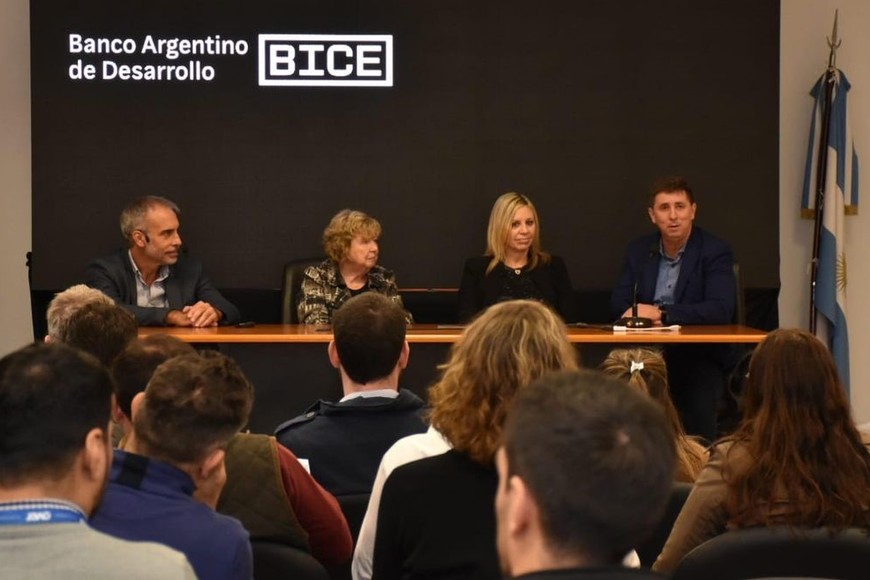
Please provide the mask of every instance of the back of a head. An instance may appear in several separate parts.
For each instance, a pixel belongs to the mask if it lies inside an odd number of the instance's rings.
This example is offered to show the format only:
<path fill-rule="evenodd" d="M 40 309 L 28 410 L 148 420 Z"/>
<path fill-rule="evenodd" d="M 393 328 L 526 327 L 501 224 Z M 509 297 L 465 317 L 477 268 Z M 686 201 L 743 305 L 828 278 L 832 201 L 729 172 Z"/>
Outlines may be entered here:
<path fill-rule="evenodd" d="M 651 533 L 663 512 L 672 487 L 675 456 L 674 442 L 663 413 L 653 402 L 621 381 L 593 371 L 552 373 L 520 391 L 507 418 L 504 435 L 509 474 L 519 476 L 525 483 L 539 508 L 541 525 L 549 549 L 560 554 L 580 556 L 590 565 L 614 565 Z"/>
<path fill-rule="evenodd" d="M 107 368 L 111 367 L 114 360 L 137 335 L 138 330 L 135 318 L 123 308 L 114 304 L 92 303 L 82 307 L 69 318 L 65 343 L 93 355 Z"/>
<path fill-rule="evenodd" d="M 683 434 L 684 430 L 675 407 L 669 393 L 668 374 L 667 366 L 661 353 L 647 348 L 613 349 L 598 368 L 607 375 L 619 378 L 627 382 L 630 386 L 647 395 L 661 406 L 674 430 L 674 434 Z"/>
<path fill-rule="evenodd" d="M 677 465 L 675 477 L 677 481 L 694 482 L 708 459 L 706 448 L 696 440 L 687 436 L 678 413 L 670 395 L 667 366 L 663 356 L 659 351 L 646 348 L 613 349 L 598 368 L 606 374 L 624 380 L 632 387 L 650 397 L 664 412 L 677 444 Z"/>
<path fill-rule="evenodd" d="M 106 430 L 110 419 L 111 383 L 107 373 L 92 356 L 60 344 L 27 346 L 0 359 L 0 487 L 11 487 L 31 482 L 60 479 L 70 468 L 75 457 L 82 450 L 87 433 L 96 428 Z"/>
<path fill-rule="evenodd" d="M 549 371 L 577 368 L 577 350 L 569 343 L 564 323 L 550 309 L 536 301 L 520 300 L 500 303 L 489 308 L 468 326 L 460 339 L 453 345 L 448 362 L 441 366 L 442 377 L 430 390 L 431 422 L 451 443 L 455 449 L 465 452 L 481 463 L 491 462 L 498 445 L 506 411 L 518 390 Z"/>
<path fill-rule="evenodd" d="M 253 402 L 253 387 L 233 360 L 214 351 L 205 351 L 201 353 L 177 356 L 160 365 L 154 373 L 144 393 L 143 399 L 133 416 L 134 434 L 147 455 L 176 464 L 199 461 L 216 448 L 222 448 L 247 423 Z"/>
<path fill-rule="evenodd" d="M 397 304 L 381 294 L 374 292 L 368 292 L 352 298 L 340 307 L 333 315 L 333 330 L 335 344 L 342 367 L 354 383 L 365 384 L 388 376 L 397 365 L 404 345 L 407 326 L 403 309 Z"/>
<path fill-rule="evenodd" d="M 131 407 L 133 398 L 139 393 L 144 391 L 153 374 L 160 364 L 176 356 L 197 353 L 193 347 L 177 338 L 166 334 L 153 334 L 131 342 L 124 351 L 117 356 L 112 366 L 111 373 L 118 405 L 128 419 L 132 416 Z"/>
<path fill-rule="evenodd" d="M 82 284 L 78 284 L 70 287 L 63 291 L 56 294 L 49 304 L 46 313 L 48 336 L 52 341 L 66 343 L 68 324 L 72 315 L 85 305 L 93 303 L 114 304 L 114 300 L 100 291 Z"/>
<path fill-rule="evenodd" d="M 846 392 L 839 378 L 835 362 L 827 347 L 818 339 L 806 331 L 795 329 L 779 329 L 770 333 L 756 348 L 750 360 L 749 369 L 743 400 L 745 419 L 755 424 L 756 432 L 792 424 L 796 421 L 805 427 L 813 429 L 826 424 L 843 425 L 852 421 Z"/>
<path fill-rule="evenodd" d="M 857 525 L 870 526 L 866 510 L 870 502 L 870 456 L 853 422 L 846 392 L 840 380 L 830 351 L 820 340 L 806 331 L 794 329 L 780 329 L 772 332 L 758 345 L 750 360 L 749 371 L 743 396 L 743 419 L 731 438 L 747 448 L 752 461 L 737 471 L 729 481 L 729 509 L 733 523 L 757 522 L 769 517 L 770 511 L 759 507 L 786 498 L 794 507 L 781 523 L 839 528 Z"/>

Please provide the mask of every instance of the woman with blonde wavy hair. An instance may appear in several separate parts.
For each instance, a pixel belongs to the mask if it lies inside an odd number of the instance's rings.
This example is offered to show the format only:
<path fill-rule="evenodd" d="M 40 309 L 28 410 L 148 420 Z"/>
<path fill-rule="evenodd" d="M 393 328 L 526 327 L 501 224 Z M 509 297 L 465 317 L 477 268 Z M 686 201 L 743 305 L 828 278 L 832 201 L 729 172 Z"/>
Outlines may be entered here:
<path fill-rule="evenodd" d="M 630 349 L 614 349 L 600 365 L 600 370 L 606 374 L 620 378 L 626 381 L 633 387 L 651 397 L 664 411 L 676 440 L 677 456 L 677 470 L 675 476 L 675 481 L 693 483 L 708 459 L 708 454 L 704 446 L 696 439 L 687 435 L 669 393 L 669 388 L 666 362 L 660 352 L 644 348 L 632 348 Z"/>
<path fill-rule="evenodd" d="M 793 528 L 827 528 L 833 531 L 849 528 L 870 529 L 870 436 L 858 431 L 852 420 L 849 402 L 832 356 L 826 345 L 804 330 L 780 329 L 772 332 L 760 343 L 752 355 L 742 401 L 743 417 L 736 430 L 713 447 L 709 461 L 700 474 L 653 569 L 666 572 L 673 571 L 684 555 L 703 542 L 730 529 L 766 526 L 787 526 Z"/>
<path fill-rule="evenodd" d="M 498 559 L 495 548 L 495 523 L 493 505 L 497 484 L 494 456 L 500 440 L 506 413 L 518 390 L 549 371 L 577 368 L 576 351 L 568 341 L 564 323 L 549 309 L 536 301 L 511 301 L 492 306 L 472 323 L 453 346 L 447 363 L 441 366 L 441 378 L 429 391 L 432 425 L 446 441 L 440 453 L 396 467 L 383 484 L 379 507 L 370 504 L 367 519 L 372 516 L 373 507 L 377 514 L 372 575 L 377 578 L 422 577 L 460 577 L 499 578 Z M 369 570 L 359 568 L 361 554 L 358 548 L 354 564 L 354 578 L 368 577 Z"/>

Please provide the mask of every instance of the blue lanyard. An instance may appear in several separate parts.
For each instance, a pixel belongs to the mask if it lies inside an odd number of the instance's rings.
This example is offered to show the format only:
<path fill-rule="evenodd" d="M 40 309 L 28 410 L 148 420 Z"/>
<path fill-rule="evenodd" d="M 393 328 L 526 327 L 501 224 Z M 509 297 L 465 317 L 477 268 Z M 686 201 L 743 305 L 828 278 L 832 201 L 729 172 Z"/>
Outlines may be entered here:
<path fill-rule="evenodd" d="M 23 504 L 19 507 L 4 510 L 0 503 L 0 525 L 21 525 L 63 523 L 76 523 L 85 521 L 86 517 L 83 513 L 75 508 L 58 504 L 39 503 Z"/>

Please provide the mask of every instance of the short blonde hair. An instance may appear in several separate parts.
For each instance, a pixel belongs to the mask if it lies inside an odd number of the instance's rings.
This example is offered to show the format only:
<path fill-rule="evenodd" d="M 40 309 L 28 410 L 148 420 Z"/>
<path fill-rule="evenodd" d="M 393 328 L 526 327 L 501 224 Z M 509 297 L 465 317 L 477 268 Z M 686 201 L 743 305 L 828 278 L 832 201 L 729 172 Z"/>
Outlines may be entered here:
<path fill-rule="evenodd" d="M 574 370 L 578 367 L 576 350 L 568 341 L 565 325 L 555 313 L 537 301 L 520 300 L 499 303 L 486 310 L 469 326 L 451 349 L 449 361 L 440 367 L 442 378 L 429 389 L 430 423 L 443 434 L 456 450 L 465 452 L 474 460 L 481 463 L 490 463 L 500 442 L 507 410 L 517 391 L 549 371 Z"/>
<path fill-rule="evenodd" d="M 68 338 L 69 322 L 73 315 L 85 305 L 96 303 L 111 305 L 115 304 L 114 300 L 99 290 L 87 286 L 83 284 L 79 284 L 70 287 L 63 291 L 56 294 L 49 304 L 46 314 L 48 335 L 52 341 L 66 343 Z"/>
<path fill-rule="evenodd" d="M 487 268 L 487 274 L 500 262 L 504 262 L 514 214 L 522 207 L 528 207 L 532 212 L 536 225 L 534 238 L 529 251 L 529 267 L 534 268 L 538 265 L 539 261 L 545 264 L 549 262 L 550 256 L 541 250 L 540 235 L 540 222 L 534 205 L 527 196 L 514 192 L 508 192 L 498 197 L 492 208 L 487 229 L 487 247 L 485 255 L 493 257 Z"/>
<path fill-rule="evenodd" d="M 338 263 L 347 256 L 352 241 L 358 234 L 367 239 L 378 239 L 381 234 L 381 225 L 376 219 L 360 211 L 347 209 L 342 209 L 330 221 L 323 233 L 323 247 L 328 258 L 334 262 Z"/>

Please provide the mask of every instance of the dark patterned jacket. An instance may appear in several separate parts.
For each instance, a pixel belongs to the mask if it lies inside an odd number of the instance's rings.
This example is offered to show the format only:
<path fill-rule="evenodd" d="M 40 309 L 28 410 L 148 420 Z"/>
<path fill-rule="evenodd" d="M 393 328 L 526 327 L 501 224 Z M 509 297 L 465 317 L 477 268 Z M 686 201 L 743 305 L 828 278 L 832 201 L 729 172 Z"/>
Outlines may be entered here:
<path fill-rule="evenodd" d="M 353 296 L 345 284 L 335 263 L 328 259 L 318 265 L 309 267 L 305 270 L 301 288 L 301 297 L 298 303 L 297 310 L 299 321 L 304 324 L 331 324 L 333 312 Z M 395 302 L 404 309 L 398 290 L 393 272 L 376 264 L 369 273 L 367 290 L 381 293 Z M 412 315 L 406 311 L 406 320 L 409 324 L 413 322 Z"/>

